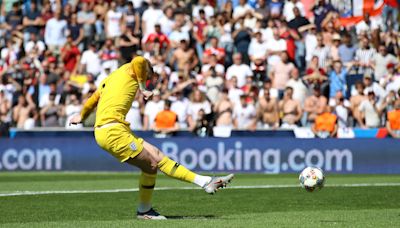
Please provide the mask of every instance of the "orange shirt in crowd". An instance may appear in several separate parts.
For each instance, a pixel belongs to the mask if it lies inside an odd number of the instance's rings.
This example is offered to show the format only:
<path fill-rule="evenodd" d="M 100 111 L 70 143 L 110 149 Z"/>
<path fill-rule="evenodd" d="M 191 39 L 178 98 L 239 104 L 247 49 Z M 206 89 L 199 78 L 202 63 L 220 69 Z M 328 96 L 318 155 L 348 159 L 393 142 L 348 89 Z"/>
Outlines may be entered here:
<path fill-rule="evenodd" d="M 331 133 L 334 131 L 337 119 L 336 115 L 333 114 L 328 112 L 326 112 L 317 116 L 315 120 L 315 129 L 318 131 L 326 131 Z"/>
<path fill-rule="evenodd" d="M 393 130 L 400 130 L 400 110 L 395 110 L 388 112 L 387 117 L 390 124 L 390 128 Z"/>
<path fill-rule="evenodd" d="M 155 120 L 155 124 L 156 128 L 160 129 L 164 129 L 173 128 L 175 125 L 177 121 L 177 115 L 175 112 L 168 110 L 163 110 L 157 114 Z"/>

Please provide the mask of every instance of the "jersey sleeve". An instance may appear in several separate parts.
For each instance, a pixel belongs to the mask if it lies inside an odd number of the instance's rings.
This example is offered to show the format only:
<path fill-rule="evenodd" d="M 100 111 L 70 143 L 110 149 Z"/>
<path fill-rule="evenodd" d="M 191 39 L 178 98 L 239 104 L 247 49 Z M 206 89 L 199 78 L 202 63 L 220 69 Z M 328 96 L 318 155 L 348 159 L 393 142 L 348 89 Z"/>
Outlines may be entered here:
<path fill-rule="evenodd" d="M 141 89 L 143 89 L 142 86 L 146 84 L 148 71 L 147 70 L 148 65 L 147 61 L 144 57 L 140 56 L 137 56 L 139 57 L 135 57 L 131 62 L 131 65 L 134 72 L 137 80 Z"/>
<path fill-rule="evenodd" d="M 100 97 L 100 95 L 99 90 L 96 90 L 92 95 L 85 103 L 81 112 L 81 117 L 84 121 L 91 112 L 97 105 L 98 101 Z"/>

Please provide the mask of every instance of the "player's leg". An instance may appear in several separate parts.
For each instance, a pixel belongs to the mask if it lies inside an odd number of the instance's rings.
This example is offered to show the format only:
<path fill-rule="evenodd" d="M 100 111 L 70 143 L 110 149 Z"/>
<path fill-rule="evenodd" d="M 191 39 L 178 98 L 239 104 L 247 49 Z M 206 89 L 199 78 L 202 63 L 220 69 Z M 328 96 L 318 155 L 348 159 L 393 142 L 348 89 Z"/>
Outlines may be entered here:
<path fill-rule="evenodd" d="M 219 177 L 213 177 L 200 175 L 193 172 L 163 154 L 159 149 L 145 141 L 143 143 L 143 150 L 132 160 L 136 160 L 136 162 L 141 161 L 148 164 L 149 163 L 152 168 L 157 168 L 161 171 L 168 176 L 181 180 L 188 182 L 193 183 L 205 189 L 206 193 L 215 193 L 218 189 L 226 186 L 233 178 L 233 173 L 227 176 Z"/>
<path fill-rule="evenodd" d="M 157 168 L 152 168 L 149 163 L 144 161 L 140 161 L 136 159 L 130 159 L 126 161 L 126 162 L 137 167 L 141 169 L 141 174 L 139 178 L 139 202 L 137 210 L 139 212 L 145 212 L 149 211 L 152 207 L 152 203 L 151 205 L 153 191 L 156 183 L 157 172 Z"/>

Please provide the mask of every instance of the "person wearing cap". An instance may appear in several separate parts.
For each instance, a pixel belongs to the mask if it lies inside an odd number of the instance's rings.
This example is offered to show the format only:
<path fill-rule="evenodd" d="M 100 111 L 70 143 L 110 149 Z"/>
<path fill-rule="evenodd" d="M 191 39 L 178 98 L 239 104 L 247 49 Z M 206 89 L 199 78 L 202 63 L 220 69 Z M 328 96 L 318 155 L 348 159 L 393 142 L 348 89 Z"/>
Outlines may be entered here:
<path fill-rule="evenodd" d="M 332 37 L 332 45 L 330 47 L 332 60 L 337 61 L 335 60 L 340 60 L 339 49 L 339 47 L 341 43 L 341 37 L 338 33 L 334 33 Z"/>
<path fill-rule="evenodd" d="M 158 213 L 152 208 L 151 201 L 152 195 L 156 180 L 157 169 L 169 176 L 184 181 L 196 184 L 201 187 L 208 193 L 213 194 L 219 189 L 227 185 L 233 179 L 233 174 L 227 176 L 217 177 L 204 176 L 194 173 L 178 163 L 172 160 L 154 146 L 132 133 L 129 127 L 129 123 L 125 119 L 137 92 L 139 91 L 145 99 L 149 99 L 154 93 L 146 89 L 146 82 L 154 75 L 150 61 L 141 56 L 137 56 L 129 63 L 123 65 L 109 75 L 106 79 L 102 81 L 99 87 L 86 102 L 83 107 L 81 113 L 72 117 L 69 124 L 78 124 L 85 120 L 93 110 L 97 107 L 95 129 L 95 138 L 98 145 L 120 161 L 135 166 L 143 170 L 139 179 L 139 205 L 137 211 L 137 219 L 154 219 L 158 220 L 167 218 Z"/>
<path fill-rule="evenodd" d="M 386 91 L 378 83 L 374 81 L 372 75 L 367 73 L 365 73 L 363 78 L 363 82 L 365 86 L 364 93 L 366 95 L 371 91 L 373 91 L 378 100 L 379 100 L 383 99 L 386 95 Z"/>
<path fill-rule="evenodd" d="M 394 138 L 400 138 L 400 99 L 397 99 L 394 104 L 394 110 L 391 111 L 387 113 L 387 118 L 386 127 L 388 131 L 389 134 Z"/>

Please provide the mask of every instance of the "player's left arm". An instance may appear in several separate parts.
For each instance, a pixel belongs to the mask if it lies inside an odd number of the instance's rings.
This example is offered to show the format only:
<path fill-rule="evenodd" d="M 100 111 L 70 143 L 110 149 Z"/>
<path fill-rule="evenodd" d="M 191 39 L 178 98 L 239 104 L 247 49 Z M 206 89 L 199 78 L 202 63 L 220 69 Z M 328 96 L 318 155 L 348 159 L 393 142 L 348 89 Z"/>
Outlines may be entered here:
<path fill-rule="evenodd" d="M 100 93 L 99 90 L 96 90 L 88 100 L 86 101 L 80 114 L 76 115 L 70 120 L 70 124 L 78 124 L 85 120 L 87 117 L 97 105 L 98 101 L 100 97 Z"/>

